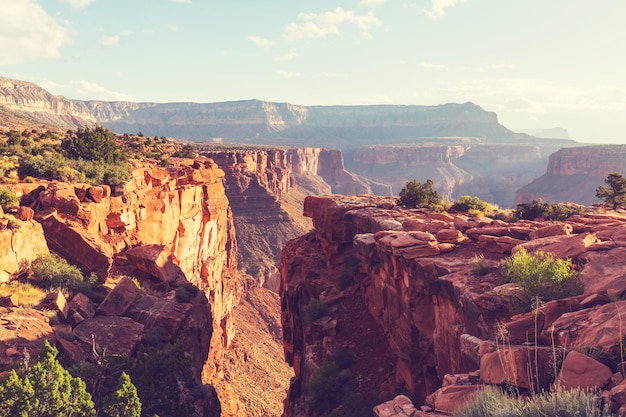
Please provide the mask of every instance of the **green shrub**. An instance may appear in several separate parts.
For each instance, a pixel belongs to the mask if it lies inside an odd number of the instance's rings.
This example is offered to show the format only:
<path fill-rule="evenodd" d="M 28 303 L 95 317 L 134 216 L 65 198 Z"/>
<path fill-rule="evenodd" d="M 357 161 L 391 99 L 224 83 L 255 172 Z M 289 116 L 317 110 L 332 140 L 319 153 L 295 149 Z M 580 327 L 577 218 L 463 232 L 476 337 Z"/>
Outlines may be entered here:
<path fill-rule="evenodd" d="M 454 202 L 450 209 L 455 210 L 461 212 L 468 212 L 471 210 L 477 210 L 481 212 L 485 212 L 489 207 L 490 209 L 490 204 L 486 202 L 475 196 L 464 195 Z"/>
<path fill-rule="evenodd" d="M 19 204 L 19 198 L 11 191 L 5 188 L 0 187 L 0 206 L 4 212 L 6 212 L 15 206 Z"/>
<path fill-rule="evenodd" d="M 92 129 L 85 127 L 74 132 L 69 131 L 69 138 L 63 141 L 61 147 L 65 155 L 72 159 L 81 159 L 91 161 L 98 161 L 113 164 L 127 160 L 122 148 L 117 145 L 114 133 L 101 126 L 97 125 Z"/>
<path fill-rule="evenodd" d="M 306 322 L 310 324 L 316 320 L 321 318 L 328 314 L 329 308 L 327 304 L 321 302 L 317 299 L 312 299 L 307 305 L 304 309 L 304 317 Z"/>
<path fill-rule="evenodd" d="M 452 415 L 456 417 L 532 417 L 539 416 L 572 417 L 610 417 L 611 415 L 607 407 L 602 408 L 600 395 L 595 392 L 589 392 L 579 389 L 566 390 L 558 389 L 552 392 L 545 392 L 532 396 L 527 399 L 511 395 L 494 388 L 484 388 Z"/>
<path fill-rule="evenodd" d="M 408 208 L 426 207 L 435 210 L 439 208 L 442 204 L 442 199 L 438 193 L 432 189 L 434 183 L 430 178 L 423 184 L 415 180 L 408 181 L 403 187 L 399 194 L 399 199 L 398 204 L 403 207 Z"/>
<path fill-rule="evenodd" d="M 531 201 L 531 203 L 517 204 L 513 212 L 514 216 L 520 219 L 529 220 L 533 220 L 537 218 L 542 218 L 546 220 L 559 221 L 565 220 L 571 216 L 584 213 L 584 206 L 558 203 L 552 204 L 544 203 L 541 199 Z"/>
<path fill-rule="evenodd" d="M 84 287 L 85 281 L 83 276 L 79 268 L 70 264 L 65 260 L 54 255 L 51 254 L 47 255 L 43 255 L 37 258 L 32 262 L 31 267 L 33 275 L 33 280 L 35 284 L 43 288 L 65 288 L 76 291 Z"/>
<path fill-rule="evenodd" d="M 529 302 L 538 299 L 543 302 L 574 295 L 582 292 L 582 285 L 573 267 L 572 260 L 555 258 L 553 254 L 540 251 L 531 254 L 522 248 L 510 257 L 501 262 L 501 274 L 504 280 L 519 285 L 523 290 Z"/>

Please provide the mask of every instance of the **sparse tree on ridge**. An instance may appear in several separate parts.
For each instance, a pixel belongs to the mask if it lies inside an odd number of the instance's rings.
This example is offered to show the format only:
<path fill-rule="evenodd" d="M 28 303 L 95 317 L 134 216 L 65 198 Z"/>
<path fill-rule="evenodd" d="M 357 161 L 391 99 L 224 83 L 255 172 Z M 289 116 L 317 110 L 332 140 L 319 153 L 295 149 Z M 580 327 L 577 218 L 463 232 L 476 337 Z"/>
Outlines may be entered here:
<path fill-rule="evenodd" d="M 433 183 L 432 179 L 429 179 L 423 184 L 416 180 L 407 181 L 403 187 L 399 194 L 399 205 L 407 208 L 426 207 L 433 209 L 434 208 L 442 203 L 442 199 L 438 192 L 432 189 L 434 183 Z"/>
<path fill-rule="evenodd" d="M 609 174 L 605 180 L 604 180 L 607 186 L 601 185 L 596 190 L 596 197 L 604 200 L 606 204 L 612 206 L 613 210 L 616 210 L 626 202 L 626 179 L 619 173 L 614 172 Z"/>

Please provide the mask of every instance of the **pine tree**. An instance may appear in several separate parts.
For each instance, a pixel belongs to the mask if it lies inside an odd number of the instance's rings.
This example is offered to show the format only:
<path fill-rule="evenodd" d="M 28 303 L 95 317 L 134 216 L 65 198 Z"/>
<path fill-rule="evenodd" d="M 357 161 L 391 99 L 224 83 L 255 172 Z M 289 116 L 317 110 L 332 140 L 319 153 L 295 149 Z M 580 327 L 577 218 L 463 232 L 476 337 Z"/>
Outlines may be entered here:
<path fill-rule="evenodd" d="M 35 392 L 29 380 L 20 378 L 15 370 L 11 370 L 7 376 L 6 380 L 0 384 L 0 415 L 5 416 L 28 417 L 33 406 L 30 400 L 34 398 Z"/>
<path fill-rule="evenodd" d="M 83 379 L 73 377 L 56 359 L 58 351 L 46 341 L 37 361 L 26 375 L 21 378 L 16 371 L 10 372 L 6 380 L 0 382 L 0 411 L 5 415 L 24 417 L 95 417 L 96 413 L 91 396 L 87 391 Z"/>
<path fill-rule="evenodd" d="M 118 389 L 103 400 L 103 411 L 110 417 L 140 417 L 141 413 L 141 403 L 137 394 L 137 391 L 126 371 L 121 373 L 118 383 Z"/>
<path fill-rule="evenodd" d="M 610 173 L 604 181 L 609 186 L 599 186 L 596 190 L 596 197 L 604 200 L 607 204 L 612 206 L 613 210 L 616 210 L 626 202 L 626 179 L 620 173 Z"/>

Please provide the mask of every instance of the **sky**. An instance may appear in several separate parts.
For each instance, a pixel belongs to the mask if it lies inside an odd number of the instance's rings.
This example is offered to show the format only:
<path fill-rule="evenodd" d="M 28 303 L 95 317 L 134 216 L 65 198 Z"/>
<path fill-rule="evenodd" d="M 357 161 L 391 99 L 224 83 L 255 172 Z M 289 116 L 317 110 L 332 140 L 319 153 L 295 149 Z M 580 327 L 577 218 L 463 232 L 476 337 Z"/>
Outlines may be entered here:
<path fill-rule="evenodd" d="M 412 104 L 421 105 L 473 102 L 488 111 L 496 112 L 500 122 L 512 130 L 561 127 L 567 129 L 571 138 L 585 142 L 626 143 L 626 0 L 613 0 L 161 0 L 0 0 L 0 76 L 34 82 L 56 95 L 74 99 L 151 102 L 216 102 L 251 99 L 306 105 Z"/>

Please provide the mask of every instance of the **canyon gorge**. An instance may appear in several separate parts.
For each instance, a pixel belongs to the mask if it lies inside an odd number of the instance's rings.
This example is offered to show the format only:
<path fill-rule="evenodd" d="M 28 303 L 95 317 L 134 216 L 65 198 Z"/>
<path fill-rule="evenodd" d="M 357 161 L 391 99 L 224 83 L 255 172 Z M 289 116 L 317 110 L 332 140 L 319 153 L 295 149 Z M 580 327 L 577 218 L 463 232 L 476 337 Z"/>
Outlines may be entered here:
<path fill-rule="evenodd" d="M 131 179 L 114 186 L 34 179 L 7 182 L 1 185 L 19 197 L 19 204 L 0 218 L 0 283 L 7 286 L 24 279 L 33 260 L 52 252 L 98 278 L 98 296 L 79 293 L 68 300 L 61 291 L 41 306 L 26 306 L 13 296 L 0 299 L 0 370 L 24 359 L 25 350 L 34 358 L 46 338 L 74 362 L 93 361 L 93 350 L 132 356 L 149 344 L 182 344 L 203 390 L 183 390 L 195 416 L 320 416 L 313 387 L 321 372 L 343 360 L 332 410 L 350 415 L 433 417 L 448 414 L 485 385 L 509 385 L 526 391 L 536 386 L 548 389 L 556 380 L 574 387 L 579 381 L 573 376 L 581 366 L 598 377 L 585 386 L 600 390 L 613 411 L 626 410 L 626 385 L 618 362 L 624 294 L 626 217 L 596 205 L 564 222 L 528 221 L 507 222 L 465 213 L 441 213 L 398 207 L 395 196 L 407 180 L 433 178 L 437 190 L 449 201 L 468 194 L 507 208 L 539 198 L 551 202 L 598 203 L 593 193 L 609 172 L 620 172 L 626 159 L 623 145 L 588 146 L 566 139 L 540 139 L 512 132 L 498 123 L 496 115 L 471 103 L 434 106 L 303 106 L 254 100 L 224 103 L 137 103 L 70 100 L 49 94 L 35 84 L 0 78 L 0 119 L 3 130 L 66 130 L 97 123 L 116 130 L 119 142 L 153 136 L 178 150 L 192 143 L 194 157 L 131 158 Z M 499 262 L 520 250 L 553 252 L 557 257 L 571 259 L 584 287 L 582 294 L 548 302 L 532 313 L 520 311 L 521 289 L 501 282 Z M 588 351 L 593 347 L 611 358 L 600 363 Z M 548 365 L 557 345 L 560 369 Z M 474 271 L 477 259 L 485 264 L 484 274 Z M 122 137 L 123 132 L 142 132 L 141 136 Z M 181 143 L 163 136 L 192 140 Z"/>

